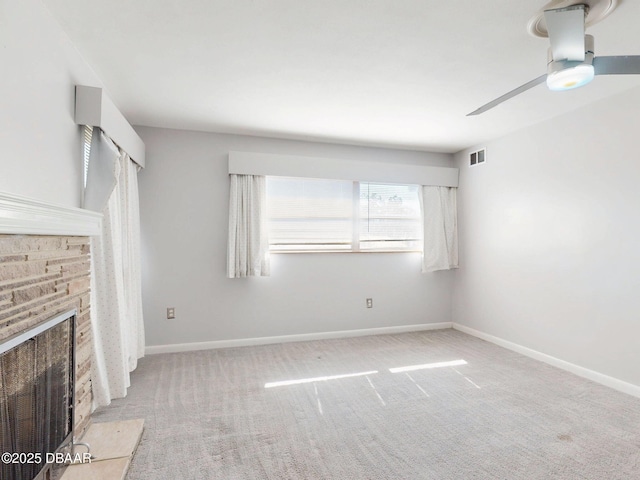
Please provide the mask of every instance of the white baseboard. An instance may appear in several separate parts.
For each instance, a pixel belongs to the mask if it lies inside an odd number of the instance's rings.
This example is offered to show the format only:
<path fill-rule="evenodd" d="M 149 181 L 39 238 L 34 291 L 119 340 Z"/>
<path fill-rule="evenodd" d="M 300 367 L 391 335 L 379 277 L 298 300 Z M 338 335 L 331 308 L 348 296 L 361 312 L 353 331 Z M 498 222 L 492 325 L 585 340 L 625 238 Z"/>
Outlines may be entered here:
<path fill-rule="evenodd" d="M 442 323 L 419 324 L 402 326 L 384 327 L 339 331 L 277 336 L 201 342 L 163 345 L 148 346 L 144 349 L 146 354 L 170 353 L 213 349 L 235 347 L 262 345 L 281 343 L 327 339 L 332 339 L 365 336 L 370 335 L 390 334 L 420 331 L 452 328 L 452 322 L 440 322 Z"/>
<path fill-rule="evenodd" d="M 579 376 L 614 389 L 640 398 L 640 386 L 629 383 L 571 363 L 503 339 L 494 336 L 454 322 L 452 325 L 454 329 L 487 341 L 537 360 L 541 361 Z"/>

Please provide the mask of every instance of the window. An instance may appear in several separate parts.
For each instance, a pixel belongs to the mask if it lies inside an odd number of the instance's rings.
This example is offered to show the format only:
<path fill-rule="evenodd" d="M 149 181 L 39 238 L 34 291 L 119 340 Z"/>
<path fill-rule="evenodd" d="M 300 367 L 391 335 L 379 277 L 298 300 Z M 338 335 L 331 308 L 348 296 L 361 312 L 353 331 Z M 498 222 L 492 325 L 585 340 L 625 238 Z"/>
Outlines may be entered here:
<path fill-rule="evenodd" d="M 396 185 L 320 179 L 273 177 L 267 177 L 267 193 L 270 251 L 421 251 L 422 225 L 417 185 Z"/>
<path fill-rule="evenodd" d="M 274 251 L 291 250 L 352 250 L 354 222 L 353 193 L 353 182 L 349 181 L 295 178 L 267 177 L 267 206 L 268 210 L 270 249 Z"/>
<path fill-rule="evenodd" d="M 359 187 L 359 231 L 359 249 L 364 250 L 421 250 L 422 230 L 422 220 L 418 189 L 418 185 L 398 185 L 363 183 L 356 183 Z"/>
<path fill-rule="evenodd" d="M 87 181 L 91 148 L 93 130 L 92 126 L 85 125 L 83 129 L 83 162 L 84 170 L 83 168 L 84 175 L 83 179 L 84 183 L 83 184 L 86 189 Z"/>

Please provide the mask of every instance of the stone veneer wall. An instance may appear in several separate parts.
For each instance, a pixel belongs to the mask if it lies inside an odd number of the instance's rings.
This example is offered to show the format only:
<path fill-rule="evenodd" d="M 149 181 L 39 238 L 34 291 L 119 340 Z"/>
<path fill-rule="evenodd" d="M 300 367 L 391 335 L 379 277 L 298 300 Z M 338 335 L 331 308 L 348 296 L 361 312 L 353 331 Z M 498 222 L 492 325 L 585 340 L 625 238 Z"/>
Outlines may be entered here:
<path fill-rule="evenodd" d="M 0 341 L 38 325 L 57 315 L 73 309 L 77 309 L 76 326 L 76 388 L 75 411 L 75 435 L 79 438 L 90 422 L 92 397 L 91 388 L 91 351 L 92 347 L 89 308 L 90 276 L 89 237 L 18 235 L 0 235 Z"/>

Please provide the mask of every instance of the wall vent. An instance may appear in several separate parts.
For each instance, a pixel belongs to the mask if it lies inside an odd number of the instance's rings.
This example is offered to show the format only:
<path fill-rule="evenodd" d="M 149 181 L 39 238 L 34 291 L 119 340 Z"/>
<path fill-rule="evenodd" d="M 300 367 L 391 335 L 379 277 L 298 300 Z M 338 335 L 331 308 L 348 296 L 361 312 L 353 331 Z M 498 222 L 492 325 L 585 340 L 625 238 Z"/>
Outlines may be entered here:
<path fill-rule="evenodd" d="M 470 153 L 469 156 L 469 166 L 473 166 L 485 163 L 486 161 L 486 148 L 484 148 Z"/>

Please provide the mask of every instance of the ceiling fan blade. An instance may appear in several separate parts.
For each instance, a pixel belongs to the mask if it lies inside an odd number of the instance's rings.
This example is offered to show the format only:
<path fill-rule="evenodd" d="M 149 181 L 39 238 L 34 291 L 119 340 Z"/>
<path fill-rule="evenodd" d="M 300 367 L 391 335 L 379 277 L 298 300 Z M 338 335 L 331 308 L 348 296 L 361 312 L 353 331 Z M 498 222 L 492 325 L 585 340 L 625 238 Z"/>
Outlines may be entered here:
<path fill-rule="evenodd" d="M 507 100 L 536 86 L 541 83 L 545 82 L 547 75 L 548 74 L 544 74 L 539 77 L 526 83 L 488 103 L 482 106 L 476 110 L 466 115 L 467 116 L 472 116 L 480 114 L 485 112 L 493 108 Z"/>
<path fill-rule="evenodd" d="M 640 55 L 634 56 L 609 56 L 595 57 L 593 61 L 594 71 L 595 75 L 608 75 L 631 74 L 640 74 Z"/>
<path fill-rule="evenodd" d="M 554 61 L 564 60 L 575 61 L 584 61 L 585 57 L 585 6 L 581 4 L 564 8 L 545 10 L 544 15 L 551 47 L 552 56 Z"/>

